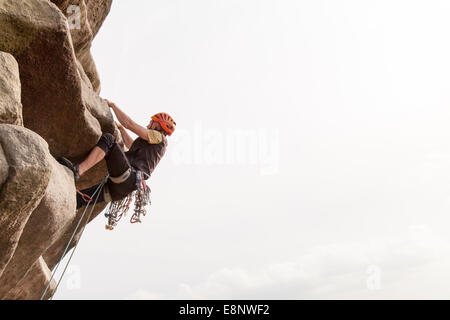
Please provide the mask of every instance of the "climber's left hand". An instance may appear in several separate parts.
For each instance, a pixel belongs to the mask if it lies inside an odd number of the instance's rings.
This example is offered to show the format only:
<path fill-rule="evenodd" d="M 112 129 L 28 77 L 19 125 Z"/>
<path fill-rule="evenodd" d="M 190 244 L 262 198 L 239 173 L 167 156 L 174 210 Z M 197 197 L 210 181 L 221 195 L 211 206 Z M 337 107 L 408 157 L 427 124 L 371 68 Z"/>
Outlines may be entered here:
<path fill-rule="evenodd" d="M 112 102 L 107 99 L 105 99 L 105 100 L 110 108 L 113 108 L 117 106 Z"/>

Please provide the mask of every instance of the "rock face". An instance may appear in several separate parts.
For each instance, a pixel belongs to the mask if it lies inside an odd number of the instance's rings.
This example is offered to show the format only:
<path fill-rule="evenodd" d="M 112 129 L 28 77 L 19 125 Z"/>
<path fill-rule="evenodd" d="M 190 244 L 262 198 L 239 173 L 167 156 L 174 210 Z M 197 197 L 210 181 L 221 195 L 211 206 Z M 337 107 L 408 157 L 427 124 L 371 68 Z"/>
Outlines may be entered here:
<path fill-rule="evenodd" d="M 57 6 L 48 1 L 38 0 L 0 0 L 0 51 L 10 52 L 16 59 L 19 65 L 22 90 L 23 118 L 25 126 L 42 136 L 48 143 L 51 153 L 55 156 L 77 157 L 86 154 L 97 141 L 103 132 L 114 133 L 115 130 L 112 117 L 105 102 L 99 98 L 76 55 L 72 38 L 67 19 Z"/>
<path fill-rule="evenodd" d="M 43 256 L 48 266 L 52 269 L 55 267 L 61 256 L 76 227 L 76 225 L 80 219 L 85 207 L 82 207 L 77 211 L 75 219 L 72 220 L 72 224 L 67 228 L 65 233 L 61 234 L 57 240 L 48 249 Z M 106 207 L 106 203 L 98 203 L 91 213 L 91 207 L 89 207 L 87 212 L 80 225 L 83 226 L 88 222 L 92 221 Z M 80 238 L 81 234 L 82 228 L 80 227 L 74 237 L 71 243 L 70 242 L 69 250 L 73 248 L 78 242 Z M 89 221 L 87 221 L 90 214 L 91 216 Z"/>
<path fill-rule="evenodd" d="M 24 228 L 31 214 L 39 204 L 44 195 L 45 191 L 50 180 L 51 173 L 50 164 L 51 160 L 48 151 L 48 147 L 45 141 L 35 133 L 25 128 L 17 126 L 5 124 L 0 124 L 0 143 L 6 162 L 6 167 L 8 170 L 8 178 L 2 186 L 0 190 L 0 273 L 1 276 L 16 249 Z"/>
<path fill-rule="evenodd" d="M 57 262 L 81 215 L 81 209 L 77 211 L 75 197 L 76 189 L 72 173 L 54 159 L 62 155 L 76 161 L 85 157 L 104 132 L 113 133 L 120 142 L 121 138 L 107 104 L 99 97 L 100 81 L 90 50 L 93 39 L 98 32 L 111 7 L 112 0 L 0 0 L 0 299 L 39 299 L 51 276 L 51 270 Z M 101 163 L 77 184 L 80 189 L 98 183 L 106 173 L 106 166 Z M 94 210 L 91 220 L 103 210 L 106 204 L 98 204 Z M 56 285 L 53 280 L 46 298 L 51 296 Z M 80 236 L 79 230 L 71 246 L 76 244 Z"/>
<path fill-rule="evenodd" d="M 96 35 L 109 12 L 112 4 L 112 0 L 105 1 L 85 0 L 73 0 L 69 1 L 65 0 L 52 0 L 59 8 L 64 13 L 68 16 L 69 26 L 71 29 L 71 34 L 76 55 L 91 82 L 94 89 L 97 94 L 100 90 L 100 81 L 96 67 L 90 51 L 92 41 Z"/>
<path fill-rule="evenodd" d="M 0 296 L 3 296 L 16 285 L 25 274 L 30 266 L 63 234 L 67 231 L 76 215 L 75 186 L 72 172 L 58 163 L 53 158 L 49 156 L 49 167 L 51 174 L 44 196 L 37 207 L 30 216 L 23 230 L 20 240 L 16 249 L 14 255 L 6 267 L 0 280 Z"/>
<path fill-rule="evenodd" d="M 4 298 L 10 300 L 36 300 L 40 299 L 51 277 L 51 271 L 42 257 L 40 257 L 31 267 L 26 274 L 20 281 L 15 288 L 10 291 Z M 44 299 L 49 299 L 53 294 L 56 288 L 56 282 L 53 278 Z"/>
<path fill-rule="evenodd" d="M 18 125 L 23 125 L 21 98 L 20 96 L 21 90 L 18 65 L 15 59 L 9 54 L 0 52 L 0 123 L 6 123 Z"/>

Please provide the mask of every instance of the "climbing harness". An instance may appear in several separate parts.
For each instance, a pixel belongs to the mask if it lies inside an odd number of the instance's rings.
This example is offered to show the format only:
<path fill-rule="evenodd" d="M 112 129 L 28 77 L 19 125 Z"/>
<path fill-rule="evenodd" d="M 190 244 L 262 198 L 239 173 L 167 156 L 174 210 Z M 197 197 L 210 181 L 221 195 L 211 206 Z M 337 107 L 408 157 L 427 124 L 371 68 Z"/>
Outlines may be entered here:
<path fill-rule="evenodd" d="M 114 177 L 110 176 L 109 179 L 114 183 L 119 184 L 124 182 L 128 179 L 131 174 L 131 168 L 130 168 L 124 172 L 124 173 L 117 177 Z"/>
<path fill-rule="evenodd" d="M 76 234 L 81 223 L 91 203 L 93 198 L 95 197 L 92 208 L 82 229 L 78 241 L 75 245 L 67 262 L 58 282 L 52 295 L 49 299 L 52 300 L 54 295 L 55 294 L 64 275 L 70 262 L 79 243 L 87 224 L 89 222 L 96 204 L 103 188 L 109 177 L 109 175 L 107 175 L 98 186 L 97 188 L 91 197 L 81 193 L 81 195 L 89 198 L 88 202 L 68 242 L 50 278 L 46 287 L 41 296 L 40 300 L 43 300 L 57 271 L 60 264 L 69 249 L 69 247 Z"/>
<path fill-rule="evenodd" d="M 116 227 L 118 223 L 127 213 L 129 209 L 134 197 L 134 213 L 130 219 L 130 223 L 141 223 L 141 216 L 146 216 L 146 207 L 151 204 L 150 197 L 150 189 L 145 182 L 146 174 L 140 171 L 136 171 L 136 185 L 137 189 L 121 200 L 111 202 L 104 217 L 108 218 L 107 223 L 105 227 L 108 230 L 112 230 Z"/>

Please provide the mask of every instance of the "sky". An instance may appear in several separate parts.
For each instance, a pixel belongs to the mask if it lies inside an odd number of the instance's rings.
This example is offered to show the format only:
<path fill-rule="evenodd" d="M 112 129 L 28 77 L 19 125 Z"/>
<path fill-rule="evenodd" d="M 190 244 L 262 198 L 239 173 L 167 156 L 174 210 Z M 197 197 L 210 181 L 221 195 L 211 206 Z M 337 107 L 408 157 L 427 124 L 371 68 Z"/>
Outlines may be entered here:
<path fill-rule="evenodd" d="M 114 0 L 111 12 L 94 42 L 92 50 L 102 81 L 101 96 L 115 102 L 137 122 L 146 125 L 151 115 L 162 111 L 171 114 L 177 122 L 177 129 L 169 139 L 169 149 L 148 183 L 152 191 L 150 212 L 139 226 L 123 220 L 113 232 L 104 230 L 105 218 L 101 215 L 88 226 L 55 299 L 440 299 L 450 299 L 450 236 L 448 231 L 450 223 L 450 94 L 450 43 L 448 39 L 450 5 L 449 1 L 283 0 L 183 0 L 125 1 Z"/>

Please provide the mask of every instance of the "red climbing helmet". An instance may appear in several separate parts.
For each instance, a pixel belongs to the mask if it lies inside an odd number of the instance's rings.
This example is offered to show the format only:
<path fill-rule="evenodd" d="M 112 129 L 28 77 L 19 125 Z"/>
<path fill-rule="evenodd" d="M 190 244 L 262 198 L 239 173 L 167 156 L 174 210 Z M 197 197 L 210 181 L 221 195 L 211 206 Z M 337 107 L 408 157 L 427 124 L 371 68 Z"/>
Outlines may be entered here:
<path fill-rule="evenodd" d="M 164 131 L 170 136 L 175 131 L 176 123 L 171 116 L 166 113 L 159 113 L 152 116 L 152 120 L 159 123 Z"/>

